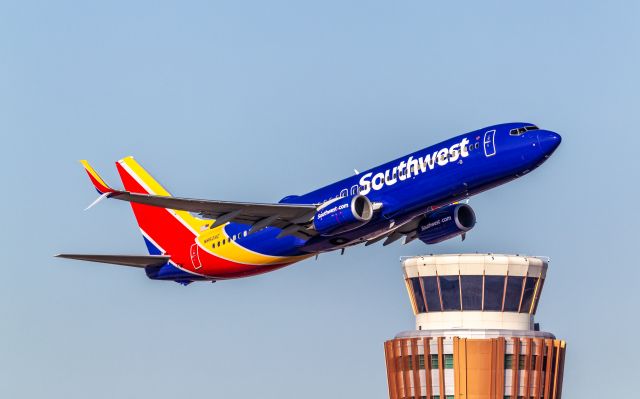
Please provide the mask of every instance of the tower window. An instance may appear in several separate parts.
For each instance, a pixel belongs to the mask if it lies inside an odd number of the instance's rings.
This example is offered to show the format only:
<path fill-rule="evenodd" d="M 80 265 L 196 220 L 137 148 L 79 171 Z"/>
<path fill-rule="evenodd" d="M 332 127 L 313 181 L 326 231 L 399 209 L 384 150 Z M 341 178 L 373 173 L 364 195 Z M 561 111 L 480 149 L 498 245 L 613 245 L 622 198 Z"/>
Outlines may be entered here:
<path fill-rule="evenodd" d="M 512 369 L 513 367 L 513 355 L 511 354 L 506 354 L 504 360 L 504 368 L 507 369 Z"/>
<path fill-rule="evenodd" d="M 436 354 L 432 354 L 431 357 L 430 361 L 431 365 L 431 369 L 438 369 L 439 367 L 438 355 Z"/>
<path fill-rule="evenodd" d="M 461 310 L 460 296 L 460 292 L 459 275 L 454 275 L 452 276 L 439 276 L 439 283 L 441 292 L 443 308 L 444 311 L 457 311 Z"/>
<path fill-rule="evenodd" d="M 445 354 L 444 357 L 444 368 L 447 369 L 453 369 L 454 363 L 453 354 Z"/>

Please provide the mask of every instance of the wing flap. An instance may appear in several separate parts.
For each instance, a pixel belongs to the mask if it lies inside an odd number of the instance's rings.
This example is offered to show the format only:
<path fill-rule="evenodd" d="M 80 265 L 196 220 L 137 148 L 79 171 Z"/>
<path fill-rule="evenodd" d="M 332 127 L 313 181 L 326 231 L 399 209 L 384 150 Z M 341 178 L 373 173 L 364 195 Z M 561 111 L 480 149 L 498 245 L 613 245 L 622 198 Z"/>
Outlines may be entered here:
<path fill-rule="evenodd" d="M 55 257 L 101 263 L 113 264 L 117 265 L 144 268 L 148 266 L 160 266 L 167 262 L 170 258 L 170 256 L 156 255 L 111 255 L 89 254 L 59 254 Z"/>

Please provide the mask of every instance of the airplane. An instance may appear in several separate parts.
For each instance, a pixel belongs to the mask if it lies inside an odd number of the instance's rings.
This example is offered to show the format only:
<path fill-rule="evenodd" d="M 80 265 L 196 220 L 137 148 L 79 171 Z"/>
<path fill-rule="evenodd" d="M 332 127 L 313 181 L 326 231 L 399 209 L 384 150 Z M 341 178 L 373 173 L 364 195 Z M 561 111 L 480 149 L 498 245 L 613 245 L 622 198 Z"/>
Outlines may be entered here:
<path fill-rule="evenodd" d="M 548 159 L 561 143 L 561 136 L 553 131 L 541 129 L 531 123 L 518 122 L 495 125 L 460 135 L 367 170 L 303 195 L 290 195 L 275 203 L 236 202 L 174 197 L 130 156 L 115 162 L 124 188 L 120 191 L 109 186 L 86 161 L 81 161 L 90 179 L 100 196 L 90 207 L 105 198 L 119 199 L 130 203 L 150 255 L 58 254 L 57 257 L 143 268 L 150 279 L 174 281 L 184 285 L 197 281 L 215 281 L 251 276 L 275 270 L 323 253 L 361 244 L 368 246 L 382 240 L 385 246 L 403 238 L 405 244 L 417 239 L 427 244 L 433 244 L 459 236 L 463 239 L 476 223 L 475 211 L 468 204 L 469 197 L 523 176 L 535 169 Z"/>

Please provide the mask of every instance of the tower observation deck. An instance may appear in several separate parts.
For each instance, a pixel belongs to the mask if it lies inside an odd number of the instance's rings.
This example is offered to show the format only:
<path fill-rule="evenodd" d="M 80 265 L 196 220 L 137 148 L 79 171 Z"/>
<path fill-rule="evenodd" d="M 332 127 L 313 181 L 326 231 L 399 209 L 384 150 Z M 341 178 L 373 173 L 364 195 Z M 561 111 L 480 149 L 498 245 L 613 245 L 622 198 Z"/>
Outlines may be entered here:
<path fill-rule="evenodd" d="M 557 339 L 549 332 L 540 331 L 534 319 L 546 277 L 549 262 L 545 258 L 514 255 L 482 254 L 457 254 L 408 257 L 401 260 L 408 294 L 416 319 L 416 329 L 400 333 L 393 339 L 385 342 L 385 355 L 390 399 L 560 399 L 561 393 L 565 348 L 565 342 Z"/>

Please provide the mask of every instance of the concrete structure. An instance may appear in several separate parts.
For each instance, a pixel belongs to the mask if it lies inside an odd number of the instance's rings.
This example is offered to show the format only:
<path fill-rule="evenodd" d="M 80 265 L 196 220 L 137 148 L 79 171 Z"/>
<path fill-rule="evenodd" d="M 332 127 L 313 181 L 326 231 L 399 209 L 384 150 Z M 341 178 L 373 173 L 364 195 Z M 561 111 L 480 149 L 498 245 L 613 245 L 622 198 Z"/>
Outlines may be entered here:
<path fill-rule="evenodd" d="M 540 332 L 534 318 L 546 276 L 548 262 L 544 258 L 513 255 L 481 254 L 459 254 L 455 255 L 437 255 L 403 258 L 402 263 L 407 290 L 416 319 L 416 330 L 399 333 L 393 340 L 385 342 L 385 352 L 390 399 L 530 399 L 560 399 L 566 342 L 557 339 L 550 332 Z"/>

